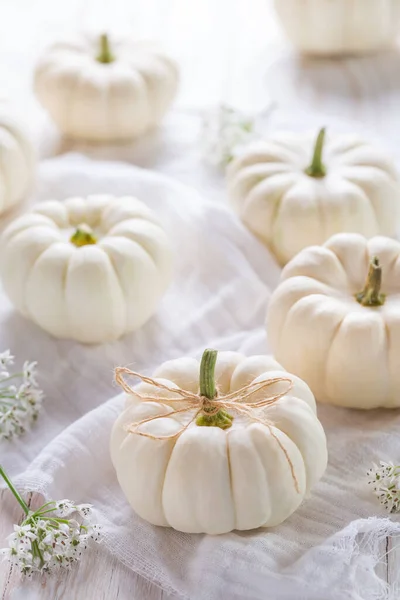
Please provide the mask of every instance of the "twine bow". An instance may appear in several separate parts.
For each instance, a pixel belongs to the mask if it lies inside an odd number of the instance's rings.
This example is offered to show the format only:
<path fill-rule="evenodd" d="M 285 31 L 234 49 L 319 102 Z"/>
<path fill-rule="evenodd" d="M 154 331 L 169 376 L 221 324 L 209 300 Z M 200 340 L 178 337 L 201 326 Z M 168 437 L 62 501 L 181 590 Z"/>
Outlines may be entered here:
<path fill-rule="evenodd" d="M 195 420 L 197 424 L 206 425 L 212 425 L 210 422 L 199 423 L 199 417 L 203 416 L 212 421 L 223 414 L 223 425 L 216 421 L 216 425 L 224 429 L 231 426 L 233 418 L 226 410 L 231 410 L 267 427 L 270 433 L 284 454 L 290 468 L 296 491 L 300 493 L 298 482 L 294 470 L 293 464 L 286 449 L 273 431 L 273 423 L 264 417 L 257 416 L 256 412 L 260 409 L 270 406 L 289 393 L 293 386 L 292 380 L 287 377 L 278 377 L 251 383 L 229 394 L 219 396 L 216 389 L 214 397 L 209 397 L 201 393 L 201 384 L 199 395 L 179 387 L 172 387 L 146 376 L 125 367 L 116 367 L 115 372 L 115 381 L 127 394 L 135 396 L 142 401 L 171 405 L 172 411 L 145 418 L 126 426 L 127 432 L 156 440 L 170 440 L 181 436 Z M 187 424 L 183 425 L 177 432 L 167 435 L 158 435 L 139 430 L 142 425 L 163 418 L 172 417 L 189 412 L 193 412 Z M 178 398 L 140 393 L 129 385 L 124 376 L 134 377 L 156 388 L 175 394 Z M 281 392 L 254 402 L 251 401 L 253 395 L 279 382 L 288 382 L 287 388 Z"/>

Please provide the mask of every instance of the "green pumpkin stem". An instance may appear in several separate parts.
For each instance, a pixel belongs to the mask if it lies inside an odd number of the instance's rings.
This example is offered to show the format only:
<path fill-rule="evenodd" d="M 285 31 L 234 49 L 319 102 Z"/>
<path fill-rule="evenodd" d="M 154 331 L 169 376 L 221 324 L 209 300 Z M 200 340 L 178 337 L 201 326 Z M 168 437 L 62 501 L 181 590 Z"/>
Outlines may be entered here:
<path fill-rule="evenodd" d="M 373 257 L 370 263 L 366 283 L 364 288 L 360 293 L 356 294 L 356 299 L 362 306 L 371 307 L 375 307 L 383 305 L 385 301 L 385 294 L 381 293 L 382 275 L 382 268 L 377 257 Z"/>
<path fill-rule="evenodd" d="M 100 36 L 100 51 L 96 58 L 97 61 L 104 64 L 108 64 L 114 61 L 116 59 L 111 52 L 109 39 L 107 34 L 105 33 Z"/>
<path fill-rule="evenodd" d="M 326 168 L 322 161 L 322 157 L 325 138 L 326 130 L 325 128 L 322 128 L 319 133 L 315 142 L 314 151 L 311 164 L 306 170 L 305 173 L 311 177 L 318 178 L 323 178 L 326 174 Z"/>
<path fill-rule="evenodd" d="M 77 247 L 82 247 L 88 245 L 92 245 L 97 243 L 97 240 L 91 228 L 84 224 L 79 225 L 73 235 L 71 237 L 69 241 Z"/>
<path fill-rule="evenodd" d="M 206 349 L 203 353 L 200 368 L 200 396 L 213 400 L 217 396 L 217 392 L 215 384 L 215 369 L 218 352 L 216 350 Z M 201 426 L 208 426 L 219 427 L 222 429 L 226 429 L 232 426 L 233 417 L 228 412 L 221 408 L 216 414 L 207 414 L 207 408 L 204 408 L 202 413 L 197 416 L 196 425 Z"/>

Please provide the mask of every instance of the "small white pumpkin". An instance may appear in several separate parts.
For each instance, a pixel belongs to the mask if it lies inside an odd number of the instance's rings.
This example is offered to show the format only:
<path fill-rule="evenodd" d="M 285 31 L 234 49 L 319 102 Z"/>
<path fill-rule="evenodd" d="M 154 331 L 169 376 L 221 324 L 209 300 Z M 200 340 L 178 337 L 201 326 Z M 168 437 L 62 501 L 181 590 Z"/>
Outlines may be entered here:
<path fill-rule="evenodd" d="M 57 337 L 74 339 L 86 343 L 99 343 L 117 339 L 124 334 L 137 329 L 151 317 L 171 278 L 172 254 L 169 240 L 154 213 L 136 198 L 98 195 L 85 198 L 70 198 L 64 202 L 49 201 L 38 204 L 33 211 L 18 218 L 7 227 L 1 239 L 1 273 L 5 291 L 18 311 L 48 332 Z"/>
<path fill-rule="evenodd" d="M 324 431 L 317 417 L 314 397 L 306 384 L 296 377 L 286 373 L 276 361 L 266 356 L 247 357 L 235 352 L 220 352 L 216 363 L 216 351 L 205 350 L 201 363 L 191 357 L 167 361 L 156 370 L 154 377 L 157 382 L 212 398 L 218 389 L 221 398 L 252 383 L 285 377 L 292 381 L 292 390 L 284 396 L 289 380 L 272 383 L 268 390 L 259 390 L 252 398 L 253 402 L 280 392 L 283 396 L 270 406 L 258 410 L 257 417 L 268 420 L 269 425 L 256 422 L 235 412 L 230 413 L 221 409 L 212 416 L 201 414 L 179 436 L 165 439 L 153 439 L 128 431 L 130 424 L 155 416 L 161 417 L 138 426 L 138 431 L 157 436 L 173 436 L 196 415 L 196 410 L 190 407 L 188 412 L 162 417 L 178 407 L 174 403 L 139 400 L 137 396 L 128 395 L 125 409 L 115 423 L 112 431 L 110 447 L 112 459 L 120 485 L 129 503 L 137 514 L 154 525 L 169 526 L 184 532 L 195 533 L 221 534 L 235 529 L 242 530 L 278 525 L 296 510 L 310 489 L 323 475 L 327 462 L 327 449 Z M 135 390 L 140 394 L 173 398 L 178 396 L 142 382 Z"/>
<path fill-rule="evenodd" d="M 388 157 L 372 145 L 355 136 L 332 136 L 325 140 L 325 130 L 321 129 L 314 145 L 312 136 L 299 134 L 283 134 L 266 141 L 255 142 L 247 147 L 241 156 L 235 159 L 228 169 L 228 185 L 232 206 L 252 232 L 260 238 L 275 255 L 280 264 L 284 264 L 305 247 L 315 244 L 322 244 L 335 233 L 354 232 L 370 237 L 380 234 L 394 235 L 397 229 L 400 203 L 400 188 L 395 167 Z"/>
<path fill-rule="evenodd" d="M 384 237 L 377 237 L 368 241 L 358 234 L 337 234 L 321 246 L 310 247 L 302 251 L 283 269 L 281 282 L 271 297 L 267 317 L 267 329 L 269 341 L 277 359 L 288 369 L 306 381 L 319 401 L 349 407 L 368 409 L 381 407 L 400 407 L 400 242 Z"/>
<path fill-rule="evenodd" d="M 332 55 L 364 53 L 378 50 L 388 47 L 393 44 L 399 32 L 400 24 L 400 0 L 275 0 L 275 6 L 283 27 L 289 39 L 302 52 L 318 55 Z"/>
<path fill-rule="evenodd" d="M 57 43 L 46 52 L 36 67 L 34 87 L 37 97 L 63 134 L 73 138 L 98 142 L 125 140 L 139 136 L 159 123 L 174 99 L 178 85 L 178 71 L 175 63 L 153 44 L 144 42 L 116 41 L 111 44 L 106 34 L 95 40 L 83 37 L 77 41 Z"/>
<path fill-rule="evenodd" d="M 23 123 L 19 121 L 17 117 L 11 116 L 9 107 L 5 104 L 0 104 L 0 214 L 14 207 L 20 203 L 28 193 L 34 177 L 36 160 L 33 145 L 25 131 Z"/>

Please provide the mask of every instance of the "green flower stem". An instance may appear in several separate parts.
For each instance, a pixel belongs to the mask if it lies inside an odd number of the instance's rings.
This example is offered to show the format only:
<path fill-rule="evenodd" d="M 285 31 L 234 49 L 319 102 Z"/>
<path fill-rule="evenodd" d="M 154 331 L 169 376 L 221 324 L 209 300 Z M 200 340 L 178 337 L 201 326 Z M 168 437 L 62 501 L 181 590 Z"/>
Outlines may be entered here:
<path fill-rule="evenodd" d="M 50 506 L 52 503 L 54 506 L 54 508 L 48 510 L 55 510 L 55 504 L 56 504 L 54 500 L 51 500 L 40 507 L 34 514 L 38 514 L 41 513 L 42 509 L 48 507 L 46 506 Z"/>
<path fill-rule="evenodd" d="M 42 510 L 43 507 L 42 507 L 35 512 L 34 511 L 33 516 L 40 516 L 45 515 L 56 510 L 55 508 L 51 508 L 47 510 L 43 511 Z"/>
<path fill-rule="evenodd" d="M 200 395 L 211 400 L 215 398 L 217 394 L 215 383 L 215 369 L 218 353 L 216 350 L 206 349 L 203 354 L 200 366 Z M 196 425 L 201 426 L 212 426 L 224 429 L 231 427 L 233 418 L 228 412 L 221 408 L 216 414 L 207 414 L 207 410 L 205 407 L 202 413 L 197 416 Z"/>
<path fill-rule="evenodd" d="M 33 540 L 35 541 L 32 541 L 32 548 L 34 555 L 35 555 L 39 558 L 40 562 L 40 566 L 41 568 L 44 564 L 44 559 L 42 554 L 37 540 Z"/>
<path fill-rule="evenodd" d="M 111 52 L 109 39 L 107 34 L 103 33 L 100 37 L 100 52 L 96 58 L 97 61 L 103 64 L 108 64 L 114 61 L 116 59 Z"/>
<path fill-rule="evenodd" d="M 40 513 L 36 516 L 38 516 L 43 520 L 45 520 L 54 522 L 58 525 L 60 523 L 69 524 L 69 520 L 56 517 L 41 517 L 42 513 Z"/>
<path fill-rule="evenodd" d="M 70 241 L 72 244 L 79 248 L 88 245 L 92 245 L 97 243 L 97 240 L 92 230 L 89 226 L 83 224 L 78 226 L 74 234 L 71 236 Z"/>
<path fill-rule="evenodd" d="M 364 288 L 360 293 L 356 294 L 356 299 L 362 306 L 369 307 L 375 307 L 383 305 L 385 301 L 385 295 L 380 292 L 382 281 L 382 268 L 377 257 L 373 257 L 370 263 L 366 284 Z"/>
<path fill-rule="evenodd" d="M 18 502 L 24 511 L 26 515 L 28 515 L 30 511 L 30 509 L 14 486 L 10 479 L 8 477 L 2 466 L 0 464 L 0 474 L 1 476 L 4 480 Z"/>
<path fill-rule="evenodd" d="M 314 151 L 311 164 L 306 170 L 306 174 L 311 177 L 318 178 L 323 178 L 326 174 L 326 168 L 322 160 L 322 156 L 325 138 L 326 130 L 325 128 L 322 128 L 319 133 L 315 142 Z"/>
<path fill-rule="evenodd" d="M 9 376 L 3 379 L 1 379 L 0 384 L 4 384 L 3 383 L 11 380 L 17 378 L 23 377 L 23 373 L 16 373 L 14 374 Z"/>

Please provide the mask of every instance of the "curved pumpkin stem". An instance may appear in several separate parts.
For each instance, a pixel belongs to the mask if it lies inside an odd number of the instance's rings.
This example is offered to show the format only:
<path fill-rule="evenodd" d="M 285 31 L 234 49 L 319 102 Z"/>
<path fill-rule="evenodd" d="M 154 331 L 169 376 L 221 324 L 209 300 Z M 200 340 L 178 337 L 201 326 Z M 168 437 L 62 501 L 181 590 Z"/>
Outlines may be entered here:
<path fill-rule="evenodd" d="M 370 263 L 366 284 L 363 290 L 356 295 L 356 300 L 362 305 L 368 307 L 375 307 L 383 305 L 385 301 L 385 295 L 380 292 L 382 281 L 382 268 L 377 257 L 373 257 Z"/>
<path fill-rule="evenodd" d="M 104 64 L 108 64 L 116 60 L 112 53 L 110 47 L 109 36 L 105 33 L 100 36 L 100 52 L 96 58 L 97 61 Z"/>
<path fill-rule="evenodd" d="M 311 164 L 306 170 L 306 174 L 311 177 L 318 178 L 323 178 L 326 174 L 326 168 L 322 160 L 323 149 L 325 140 L 326 129 L 322 128 L 319 133 L 315 142 L 314 151 Z"/>
<path fill-rule="evenodd" d="M 215 384 L 215 369 L 218 353 L 216 350 L 206 349 L 203 353 L 200 368 L 200 395 L 212 401 L 217 396 L 217 392 Z M 202 413 L 196 418 L 196 425 L 201 426 L 212 426 L 224 429 L 231 427 L 233 418 L 226 410 L 222 409 L 216 410 L 211 402 L 209 409 L 205 403 Z"/>
<path fill-rule="evenodd" d="M 92 230 L 88 225 L 82 224 L 77 227 L 73 235 L 71 237 L 69 241 L 77 247 L 82 247 L 88 245 L 92 245 L 97 243 L 97 240 Z"/>

